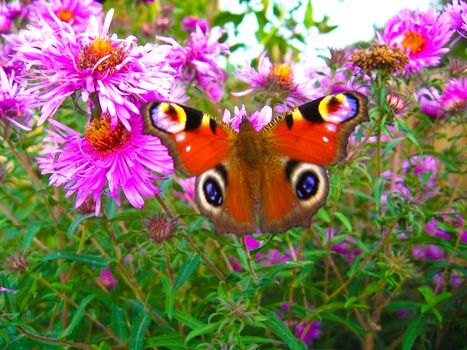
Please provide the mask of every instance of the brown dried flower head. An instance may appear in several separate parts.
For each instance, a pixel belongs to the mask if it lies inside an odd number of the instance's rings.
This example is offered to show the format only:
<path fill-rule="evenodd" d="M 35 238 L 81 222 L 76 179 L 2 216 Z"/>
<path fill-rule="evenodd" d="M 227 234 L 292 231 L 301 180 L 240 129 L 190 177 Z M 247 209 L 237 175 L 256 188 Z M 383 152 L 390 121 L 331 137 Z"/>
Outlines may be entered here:
<path fill-rule="evenodd" d="M 148 218 L 145 222 L 145 227 L 148 233 L 147 236 L 157 243 L 161 243 L 168 240 L 174 233 L 175 229 L 178 224 L 178 217 L 171 218 L 161 213 L 159 213 Z"/>
<path fill-rule="evenodd" d="M 373 44 L 367 49 L 360 49 L 354 50 L 351 59 L 354 65 L 362 69 L 362 71 L 368 74 L 376 70 L 385 71 L 391 74 L 395 74 L 403 71 L 408 61 L 408 56 L 401 50 L 397 48 L 393 48 L 387 45 Z"/>
<path fill-rule="evenodd" d="M 461 59 L 456 57 L 450 57 L 449 59 L 449 63 L 446 68 L 449 73 L 450 76 L 456 78 L 463 77 L 467 75 L 467 61 Z"/>
<path fill-rule="evenodd" d="M 17 251 L 15 254 L 9 257 L 6 261 L 6 266 L 10 271 L 21 272 L 27 269 L 28 265 L 28 263 L 25 256 L 21 254 Z"/>

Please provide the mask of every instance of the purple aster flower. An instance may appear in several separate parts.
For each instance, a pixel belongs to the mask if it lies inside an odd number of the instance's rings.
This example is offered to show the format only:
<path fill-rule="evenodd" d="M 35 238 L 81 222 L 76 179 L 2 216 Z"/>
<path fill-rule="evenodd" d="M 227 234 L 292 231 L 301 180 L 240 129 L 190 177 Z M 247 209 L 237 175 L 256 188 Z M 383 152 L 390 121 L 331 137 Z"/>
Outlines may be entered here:
<path fill-rule="evenodd" d="M 63 22 L 67 23 L 73 27 L 76 32 L 83 32 L 88 28 L 90 17 L 94 16 L 100 19 L 103 14 L 103 9 L 102 4 L 94 0 L 35 0 L 30 6 L 31 18 L 32 22 L 37 21 L 44 20 L 51 26 L 60 30 L 60 26 L 57 26 L 56 18 Z"/>
<path fill-rule="evenodd" d="M 15 81 L 14 72 L 9 76 L 5 73 L 4 69 L 0 65 L 0 122 L 6 122 L 15 126 L 23 130 L 31 130 L 29 126 L 31 119 L 33 115 L 32 106 L 33 97 L 25 91 L 24 87 Z"/>
<path fill-rule="evenodd" d="M 256 131 L 259 131 L 266 125 L 271 121 L 273 112 L 271 107 L 265 105 L 260 111 L 256 111 L 249 116 L 244 105 L 239 109 L 236 105 L 234 108 L 234 114 L 233 118 L 230 111 L 226 109 L 223 116 L 223 121 L 226 123 L 230 123 L 233 129 L 238 131 L 242 120 L 247 119 L 252 123 Z"/>
<path fill-rule="evenodd" d="M 422 113 L 426 114 L 427 116 L 435 118 L 438 117 L 444 118 L 446 115 L 443 110 L 440 99 L 441 99 L 441 95 L 438 89 L 434 87 L 428 88 L 430 87 L 424 87 L 415 93 L 415 97 L 418 101 L 420 105 L 420 109 Z"/>
<path fill-rule="evenodd" d="M 440 100 L 441 105 L 444 111 L 452 115 L 461 115 L 466 113 L 467 107 L 467 77 L 457 79 L 455 78 L 447 82 L 444 92 Z"/>
<path fill-rule="evenodd" d="M 188 16 L 182 19 L 182 26 L 183 30 L 189 33 L 196 31 L 196 28 L 199 27 L 203 33 L 207 33 L 210 29 L 210 27 L 207 21 L 194 16 Z"/>
<path fill-rule="evenodd" d="M 425 12 L 417 11 L 413 12 L 406 9 L 401 11 L 386 23 L 383 33 L 377 33 L 379 43 L 388 45 L 402 50 L 409 56 L 409 61 L 406 66 L 407 71 L 417 72 L 423 67 L 436 66 L 440 63 L 441 56 L 448 52 L 449 48 L 444 47 L 450 39 L 454 32 L 446 16 L 442 16 L 432 8 Z"/>
<path fill-rule="evenodd" d="M 141 116 L 135 115 L 128 119 L 131 131 L 119 123 L 112 129 L 109 118 L 104 115 L 99 119 L 88 122 L 84 138 L 77 132 L 54 120 L 49 120 L 54 129 L 45 131 L 50 135 L 44 139 L 46 143 L 40 153 L 41 157 L 37 159 L 42 174 L 51 174 L 48 184 L 56 186 L 63 186 L 66 191 L 66 198 L 77 192 L 75 207 L 79 207 L 90 195 L 96 204 L 95 215 L 99 214 L 102 194 L 112 197 L 120 205 L 119 193 L 121 189 L 133 207 L 141 208 L 144 204 L 144 198 L 151 197 L 161 192 L 152 182 L 166 180 L 159 175 L 168 175 L 173 173 L 173 164 L 165 146 L 161 144 L 158 138 L 142 134 L 143 126 Z"/>
<path fill-rule="evenodd" d="M 160 37 L 160 39 L 172 45 L 170 52 L 167 56 L 167 59 L 170 64 L 178 73 L 178 78 L 182 81 L 190 84 L 195 83 L 199 84 L 202 90 L 206 92 L 209 97 L 216 101 L 220 100 L 224 94 L 223 85 L 225 78 L 225 74 L 219 62 L 222 54 L 226 55 L 230 53 L 228 44 L 219 42 L 220 38 L 226 31 L 215 26 L 211 31 L 204 33 L 198 25 L 195 30 L 190 35 L 190 40 L 184 42 L 186 46 L 182 46 L 176 42 L 173 38 L 167 37 Z"/>
<path fill-rule="evenodd" d="M 265 52 L 259 59 L 258 70 L 255 69 L 250 65 L 240 69 L 236 69 L 236 78 L 245 82 L 251 87 L 241 92 L 232 93 L 237 96 L 242 96 L 254 92 L 272 100 L 275 105 L 275 110 L 279 112 L 283 112 L 300 104 L 318 95 L 320 91 L 316 88 L 312 89 L 308 80 L 302 78 L 298 79 L 294 70 L 291 65 L 286 64 L 278 65 L 273 65 Z"/>
<path fill-rule="evenodd" d="M 408 160 L 404 161 L 402 165 L 403 172 L 406 174 L 411 170 L 417 176 L 419 181 L 424 187 L 428 191 L 433 191 L 436 187 L 435 180 L 438 173 L 439 165 L 439 160 L 432 156 L 414 156 Z"/>
<path fill-rule="evenodd" d="M 25 67 L 23 62 L 17 58 L 16 53 L 13 48 L 13 44 L 8 41 L 10 40 L 14 40 L 15 35 L 5 35 L 2 37 L 6 39 L 6 41 L 4 44 L 0 44 L 0 66 L 5 72 L 9 76 L 13 75 L 17 77 L 22 75 Z"/>
<path fill-rule="evenodd" d="M 416 259 L 423 260 L 440 260 L 445 259 L 445 253 L 443 249 L 433 244 L 428 244 L 426 245 L 415 245 L 412 249 L 412 254 Z"/>
<path fill-rule="evenodd" d="M 445 9 L 444 15 L 448 18 L 450 25 L 451 23 L 451 28 L 455 30 L 465 37 L 467 33 L 467 2 L 462 0 L 453 0 L 451 4 L 446 4 Z"/>
<path fill-rule="evenodd" d="M 55 17 L 56 23 L 59 29 L 54 29 L 41 19 L 39 28 L 33 27 L 19 33 L 18 41 L 23 43 L 17 48 L 19 58 L 29 67 L 27 79 L 31 84 L 30 91 L 39 97 L 37 105 L 41 107 L 41 116 L 37 124 L 42 124 L 47 118 L 53 115 L 66 98 L 80 90 L 82 100 L 91 104 L 98 102 L 103 113 L 111 115 L 111 126 L 115 127 L 119 119 L 125 127 L 130 128 L 130 114 L 139 114 L 139 110 L 135 103 L 136 99 L 145 101 L 145 96 L 149 94 L 160 99 L 175 99 L 171 94 L 174 84 L 173 71 L 167 64 L 165 58 L 170 46 L 147 44 L 143 46 L 137 46 L 135 37 L 131 36 L 123 40 L 119 39 L 115 35 L 109 36 L 108 31 L 113 13 L 112 9 L 107 16 L 102 31 L 99 31 L 95 17 L 91 17 L 91 28 L 84 34 L 76 34 L 71 26 Z"/>

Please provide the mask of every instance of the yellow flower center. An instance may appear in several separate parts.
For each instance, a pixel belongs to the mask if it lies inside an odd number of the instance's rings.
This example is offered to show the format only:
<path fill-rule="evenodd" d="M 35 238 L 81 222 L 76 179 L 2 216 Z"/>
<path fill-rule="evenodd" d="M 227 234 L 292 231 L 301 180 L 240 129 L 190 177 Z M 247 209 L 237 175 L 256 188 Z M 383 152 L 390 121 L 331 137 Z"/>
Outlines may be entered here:
<path fill-rule="evenodd" d="M 290 87 L 293 83 L 292 70 L 290 66 L 286 65 L 275 65 L 273 69 L 270 74 L 270 79 L 278 83 L 280 87 L 286 89 Z"/>
<path fill-rule="evenodd" d="M 423 36 L 416 32 L 412 31 L 413 32 L 407 31 L 405 34 L 405 38 L 402 42 L 402 45 L 407 52 L 409 49 L 411 54 L 416 54 L 424 50 L 425 46 L 426 40 Z"/>
<path fill-rule="evenodd" d="M 117 65 L 122 62 L 125 57 L 122 47 L 114 47 L 109 38 L 104 38 L 96 37 L 90 44 L 83 48 L 79 58 L 79 64 L 81 69 L 92 68 L 96 66 L 96 70 L 100 72 L 108 70 L 113 73 Z"/>
<path fill-rule="evenodd" d="M 75 16 L 73 12 L 67 9 L 63 8 L 64 9 L 60 9 L 56 15 L 61 21 L 66 22 L 68 23 L 74 19 L 75 19 Z"/>
<path fill-rule="evenodd" d="M 119 122 L 115 128 L 111 131 L 110 124 L 110 117 L 104 115 L 100 118 L 96 118 L 86 125 L 85 140 L 97 151 L 104 156 L 111 154 L 116 150 L 124 146 L 128 141 L 131 135 L 129 131 Z"/>

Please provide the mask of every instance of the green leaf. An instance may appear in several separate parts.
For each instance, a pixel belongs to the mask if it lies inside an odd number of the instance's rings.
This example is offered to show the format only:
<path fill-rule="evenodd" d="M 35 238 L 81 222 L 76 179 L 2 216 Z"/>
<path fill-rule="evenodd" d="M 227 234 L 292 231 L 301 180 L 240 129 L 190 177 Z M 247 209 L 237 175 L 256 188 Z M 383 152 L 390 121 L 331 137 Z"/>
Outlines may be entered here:
<path fill-rule="evenodd" d="M 290 349 L 295 350 L 300 350 L 305 349 L 304 344 L 299 341 L 290 330 L 284 323 L 273 311 L 267 310 L 263 310 L 263 314 L 269 319 L 264 324 L 276 335 L 281 339 L 288 345 Z"/>
<path fill-rule="evenodd" d="M 185 344 L 183 340 L 184 339 L 179 336 L 181 335 L 165 335 L 161 336 L 158 336 L 147 339 L 147 346 L 154 347 L 165 347 L 171 349 L 177 349 L 175 348 L 186 349 Z"/>
<path fill-rule="evenodd" d="M 307 5 L 304 18 L 304 24 L 306 28 L 307 29 L 308 29 L 315 24 L 315 22 L 313 18 L 313 8 L 311 0 L 309 0 L 307 4 Z"/>
<path fill-rule="evenodd" d="M 245 345 L 252 344 L 260 344 L 264 343 L 269 344 L 283 344 L 283 342 L 276 340 L 278 339 L 273 339 L 256 336 L 241 336 L 237 339 L 239 339 L 241 343 Z"/>
<path fill-rule="evenodd" d="M 433 300 L 434 294 L 433 296 L 433 292 L 430 287 L 425 286 L 417 289 L 423 296 L 426 302 L 430 303 L 431 304 Z"/>
<path fill-rule="evenodd" d="M 147 330 L 151 320 L 150 314 L 146 312 L 141 316 L 136 316 L 132 322 L 133 326 L 131 330 L 130 339 L 130 344 L 129 348 L 133 350 L 138 350 L 143 349 L 144 341 L 145 334 Z"/>
<path fill-rule="evenodd" d="M 83 263 L 93 265 L 99 267 L 104 267 L 109 265 L 115 259 L 108 259 L 97 256 L 89 255 L 79 254 L 72 252 L 59 251 L 49 254 L 45 255 L 41 260 L 43 262 L 60 259 L 69 260 Z"/>
<path fill-rule="evenodd" d="M 84 315 L 85 311 L 85 310 L 88 305 L 95 297 L 95 296 L 96 295 L 92 294 L 86 297 L 82 300 L 73 317 L 68 327 L 64 330 L 63 330 L 59 336 L 59 338 L 63 338 L 67 337 L 72 334 L 73 331 L 76 327 L 81 321 Z"/>
<path fill-rule="evenodd" d="M 199 254 L 196 254 L 191 260 L 191 261 L 187 263 L 187 262 L 183 263 L 176 277 L 175 278 L 174 285 L 173 287 L 174 291 L 178 290 L 188 279 L 190 277 L 197 267 L 201 259 Z"/>
<path fill-rule="evenodd" d="M 413 143 L 418 146 L 420 146 L 415 136 L 410 129 L 410 126 L 403 120 L 399 118 L 396 118 L 395 120 L 399 128 L 409 140 Z"/>
<path fill-rule="evenodd" d="M 172 314 L 174 318 L 176 318 L 178 321 L 192 329 L 196 329 L 197 328 L 205 325 L 204 323 L 181 311 L 174 310 Z"/>
<path fill-rule="evenodd" d="M 112 328 L 114 331 L 115 335 L 119 338 L 125 343 L 127 342 L 128 338 L 128 332 L 127 327 L 125 321 L 125 315 L 123 311 L 120 307 L 115 304 L 112 304 L 111 310 L 112 324 Z"/>
<path fill-rule="evenodd" d="M 405 138 L 398 138 L 391 140 L 386 146 L 382 154 L 382 158 L 383 158 L 387 157 L 390 152 L 396 147 L 398 143 L 404 139 Z"/>
<path fill-rule="evenodd" d="M 412 349 L 412 347 L 417 337 L 419 336 L 423 329 L 425 325 L 425 318 L 421 315 L 417 315 L 410 323 L 404 336 L 402 343 L 402 350 L 408 350 Z"/>
<path fill-rule="evenodd" d="M 211 334 L 219 327 L 219 323 L 215 323 L 211 324 L 205 325 L 195 328 L 186 336 L 185 340 L 185 344 L 186 344 L 192 339 L 197 336 L 207 334 Z"/>
<path fill-rule="evenodd" d="M 89 214 L 81 215 L 74 220 L 71 224 L 68 229 L 67 236 L 68 239 L 71 239 L 73 236 L 79 225 L 80 224 L 89 218 L 95 218 L 94 212 Z"/>
<path fill-rule="evenodd" d="M 338 212 L 335 212 L 335 216 L 345 227 L 347 231 L 352 232 L 352 226 L 350 222 L 346 216 L 342 213 Z"/>
<path fill-rule="evenodd" d="M 26 234 L 24 235 L 23 242 L 23 249 L 25 250 L 30 249 L 31 245 L 32 245 L 32 241 L 36 234 L 40 231 L 41 227 L 39 223 L 36 223 L 32 225 L 27 227 Z"/>
<path fill-rule="evenodd" d="M 171 319 L 172 319 L 173 315 L 175 290 L 174 289 L 169 278 L 164 276 L 161 280 L 165 295 L 165 304 L 167 316 Z"/>

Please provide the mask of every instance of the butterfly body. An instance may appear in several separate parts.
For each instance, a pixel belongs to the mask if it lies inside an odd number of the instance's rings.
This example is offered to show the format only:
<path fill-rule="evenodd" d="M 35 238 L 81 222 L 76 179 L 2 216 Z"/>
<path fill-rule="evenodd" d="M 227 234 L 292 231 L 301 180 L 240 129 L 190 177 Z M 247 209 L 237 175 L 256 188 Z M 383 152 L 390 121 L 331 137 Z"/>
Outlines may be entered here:
<path fill-rule="evenodd" d="M 238 132 L 222 121 L 209 115 L 181 105 L 156 101 L 143 105 L 144 132 L 157 136 L 169 149 L 177 169 L 187 176 L 197 176 L 195 198 L 200 211 L 212 221 L 218 233 L 232 232 L 239 235 L 255 232 L 281 232 L 296 226 L 309 227 L 313 215 L 325 202 L 329 189 L 327 172 L 323 166 L 336 163 L 344 157 L 349 134 L 356 125 L 367 119 L 366 98 L 357 92 L 348 92 L 321 98 L 298 107 L 275 118 L 258 133 L 247 119 L 241 122 Z"/>

